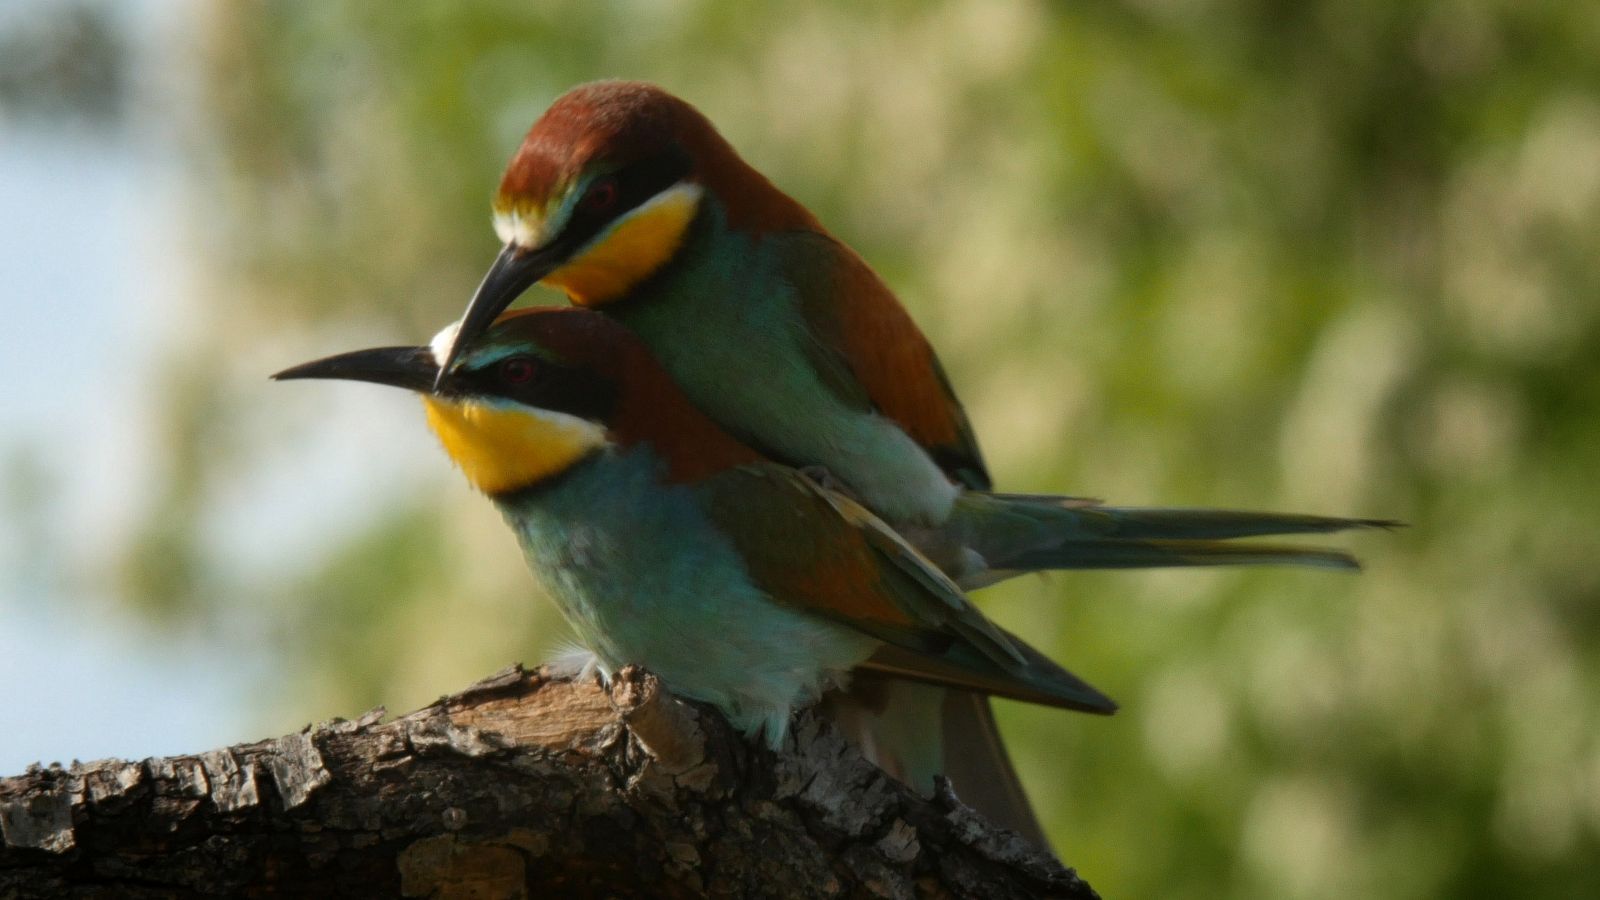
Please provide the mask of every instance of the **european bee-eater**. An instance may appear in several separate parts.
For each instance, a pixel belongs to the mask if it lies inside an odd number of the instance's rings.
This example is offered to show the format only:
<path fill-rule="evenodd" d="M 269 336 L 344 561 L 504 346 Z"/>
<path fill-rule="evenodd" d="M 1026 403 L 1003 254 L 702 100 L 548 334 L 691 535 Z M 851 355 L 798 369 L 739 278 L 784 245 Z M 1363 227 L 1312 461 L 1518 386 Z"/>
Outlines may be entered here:
<path fill-rule="evenodd" d="M 821 466 L 891 523 L 942 524 L 962 486 L 983 489 L 991 484 L 972 431 L 931 347 L 889 289 L 856 253 L 828 233 L 812 214 L 745 162 L 695 107 L 653 85 L 609 80 L 581 86 L 560 97 L 534 125 L 509 165 L 494 202 L 494 224 L 505 245 L 468 307 L 453 351 L 471 342 L 524 290 L 537 281 L 564 290 L 573 303 L 611 313 L 638 333 L 697 405 L 740 440 L 792 466 Z"/>
<path fill-rule="evenodd" d="M 274 377 L 360 380 L 407 388 L 422 394 L 428 423 L 471 484 L 491 498 L 515 532 L 531 568 L 606 675 L 628 664 L 643 664 L 681 695 L 717 705 L 736 726 L 775 745 L 784 738 L 792 712 L 861 674 L 854 699 L 832 703 L 833 714 L 884 767 L 926 791 L 937 772 L 950 771 L 959 792 L 991 817 L 1042 840 L 994 730 L 985 697 L 994 695 L 1102 714 L 1116 709 L 1110 699 L 987 620 L 938 568 L 866 508 L 795 469 L 764 459 L 697 410 L 625 327 L 594 312 L 545 309 L 509 315 L 441 370 L 454 327 L 426 347 L 390 347 L 343 354 L 285 370 Z M 862 718 L 901 723 L 884 728 Z"/>
<path fill-rule="evenodd" d="M 1317 517 L 1193 510 L 1145 522 L 1132 510 L 1107 537 L 1145 539 L 1109 545 L 1073 544 L 1076 562 L 1040 559 L 1060 553 L 1053 543 L 1030 558 L 1001 560 L 976 543 L 961 541 L 961 518 L 983 502 L 959 503 L 965 489 L 986 490 L 990 484 L 974 435 L 932 348 L 887 287 L 855 252 L 829 234 L 815 217 L 744 161 L 695 107 L 649 83 L 610 81 L 580 86 L 559 98 L 532 128 L 504 174 L 494 205 L 494 223 L 505 245 L 471 302 L 456 337 L 448 342 L 446 361 L 470 343 L 524 290 L 538 281 L 564 290 L 574 304 L 612 314 L 639 335 L 691 400 L 729 433 L 773 460 L 823 471 L 897 529 L 933 537 L 922 549 L 963 586 L 978 587 L 1016 568 L 1230 564 L 1249 562 L 1340 563 L 1318 553 L 1193 542 L 1251 535 L 1313 532 L 1384 523 Z M 1020 529 L 1030 527 L 1025 505 L 1007 502 L 1004 507 Z M 1051 508 L 1071 500 L 1040 497 Z"/>
<path fill-rule="evenodd" d="M 831 694 L 824 708 L 881 766 L 925 791 L 936 773 L 948 774 L 961 796 L 994 819 L 1043 841 L 996 731 L 986 697 L 992 694 L 1099 713 L 1115 708 L 1107 698 L 985 620 L 923 552 L 957 547 L 999 562 L 976 582 L 1036 569 L 1275 561 L 1346 567 L 1355 562 L 1340 551 L 1171 538 L 1199 530 L 1216 539 L 1261 533 L 1263 517 L 1247 512 L 1107 508 L 1083 501 L 962 491 L 943 529 L 920 529 L 907 541 L 852 499 L 801 472 L 765 458 L 698 411 L 635 335 L 612 319 L 582 309 L 541 309 L 508 314 L 442 369 L 456 330 L 446 328 L 429 347 L 384 348 L 337 356 L 284 371 L 277 378 L 343 378 L 406 387 L 421 393 L 432 429 L 472 484 L 492 498 L 517 533 L 529 563 L 605 671 L 636 662 L 659 673 L 679 693 L 716 704 L 745 730 L 780 737 L 791 709 L 810 702 L 854 666 L 850 690 Z M 1346 520 L 1274 516 L 1272 530 L 1327 531 L 1350 525 Z"/>
<path fill-rule="evenodd" d="M 698 109 L 658 87 L 639 82 L 607 81 L 578 86 L 558 99 L 532 127 L 506 170 L 493 204 L 495 226 L 504 244 L 447 348 L 446 362 L 477 338 L 504 308 L 535 282 L 562 289 L 574 304 L 612 314 L 639 335 L 691 400 L 729 433 L 775 461 L 824 471 L 894 527 L 907 533 L 932 528 L 947 539 L 961 531 L 950 522 L 964 489 L 987 490 L 991 483 L 969 423 L 932 348 L 887 286 L 855 252 L 827 232 L 812 214 L 745 162 Z M 1193 511 L 1145 525 L 1138 537 L 1177 541 L 1332 530 L 1376 523 L 1329 518 Z M 1092 560 L 1096 548 L 1078 544 L 1079 565 L 1136 566 L 1318 560 L 1304 555 L 1249 558 L 1233 545 L 1123 544 Z M 967 587 L 991 581 L 1007 565 L 974 545 L 947 541 L 933 559 Z"/>

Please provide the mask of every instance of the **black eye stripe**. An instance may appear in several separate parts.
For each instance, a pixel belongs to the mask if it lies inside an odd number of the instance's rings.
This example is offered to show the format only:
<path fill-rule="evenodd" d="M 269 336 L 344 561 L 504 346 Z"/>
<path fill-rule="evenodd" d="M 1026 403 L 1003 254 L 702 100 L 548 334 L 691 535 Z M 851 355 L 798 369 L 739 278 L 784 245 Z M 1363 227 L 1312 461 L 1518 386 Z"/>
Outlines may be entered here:
<path fill-rule="evenodd" d="M 529 382 L 538 375 L 538 364 L 530 357 L 514 356 L 501 361 L 498 365 L 498 375 L 502 383 L 517 384 Z"/>
<path fill-rule="evenodd" d="M 674 146 L 667 151 L 623 167 L 609 174 L 617 189 L 616 199 L 600 211 L 590 210 L 581 202 L 576 207 L 561 236 L 561 240 L 574 250 L 586 242 L 611 222 L 682 179 L 691 169 L 690 159 L 684 151 Z"/>
<path fill-rule="evenodd" d="M 608 176 L 604 176 L 590 185 L 581 201 L 587 209 L 598 211 L 608 211 L 618 198 L 620 191 L 615 180 Z"/>
<path fill-rule="evenodd" d="M 606 423 L 615 412 L 618 401 L 618 390 L 614 381 L 594 372 L 570 367 L 531 357 L 525 357 L 537 368 L 532 378 L 522 383 L 510 384 L 498 376 L 504 359 L 483 370 L 457 372 L 453 378 L 455 392 L 464 395 L 489 396 L 512 400 L 532 407 L 565 413 L 596 422 Z"/>
<path fill-rule="evenodd" d="M 619 188 L 619 206 L 623 209 L 632 209 L 675 183 L 688 174 L 690 167 L 689 156 L 674 146 L 666 152 L 623 168 L 613 175 Z"/>

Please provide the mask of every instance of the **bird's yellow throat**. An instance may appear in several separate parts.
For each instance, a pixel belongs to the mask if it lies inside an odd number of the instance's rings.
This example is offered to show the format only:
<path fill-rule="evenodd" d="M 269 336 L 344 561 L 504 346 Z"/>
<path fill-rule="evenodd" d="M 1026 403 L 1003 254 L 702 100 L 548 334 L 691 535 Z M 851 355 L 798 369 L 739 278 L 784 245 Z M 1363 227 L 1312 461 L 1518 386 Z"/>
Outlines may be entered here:
<path fill-rule="evenodd" d="M 424 395 L 423 400 L 429 424 L 448 454 L 475 488 L 490 496 L 532 486 L 571 467 L 606 442 L 605 430 L 595 423 L 560 412 L 474 400 L 463 401 Z"/>
<path fill-rule="evenodd" d="M 571 260 L 545 277 L 542 282 L 565 291 L 574 303 L 583 306 L 600 306 L 621 297 L 671 259 L 681 246 L 698 209 L 703 188 L 693 183 L 680 183 L 648 200 L 603 231 Z"/>

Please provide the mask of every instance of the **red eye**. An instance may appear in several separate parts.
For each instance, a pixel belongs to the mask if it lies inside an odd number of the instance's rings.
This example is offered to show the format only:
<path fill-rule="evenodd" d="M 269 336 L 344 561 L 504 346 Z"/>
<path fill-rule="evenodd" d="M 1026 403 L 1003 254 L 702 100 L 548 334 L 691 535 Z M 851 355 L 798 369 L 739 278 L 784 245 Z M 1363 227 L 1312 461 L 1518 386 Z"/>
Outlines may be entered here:
<path fill-rule="evenodd" d="M 531 381 L 536 373 L 536 367 L 534 362 L 526 357 L 517 356 L 508 358 L 499 364 L 499 377 L 505 383 L 515 385 L 525 384 Z"/>
<path fill-rule="evenodd" d="M 582 200 L 582 205 L 586 210 L 597 213 L 609 211 L 615 204 L 619 195 L 619 190 L 616 180 L 610 177 L 604 177 L 595 181 L 587 190 Z"/>

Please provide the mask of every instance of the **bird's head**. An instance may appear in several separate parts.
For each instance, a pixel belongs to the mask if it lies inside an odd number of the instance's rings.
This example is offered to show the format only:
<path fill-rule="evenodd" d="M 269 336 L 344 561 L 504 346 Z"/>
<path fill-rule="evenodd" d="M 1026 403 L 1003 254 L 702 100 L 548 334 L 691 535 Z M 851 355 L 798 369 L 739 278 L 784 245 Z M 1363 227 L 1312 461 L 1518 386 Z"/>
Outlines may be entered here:
<path fill-rule="evenodd" d="M 818 226 L 812 216 L 743 161 L 704 115 L 686 102 L 656 86 L 640 82 L 606 81 L 582 85 L 561 96 L 531 128 L 506 170 L 494 201 L 494 225 L 504 246 L 469 305 L 460 329 L 458 343 L 471 342 L 528 287 L 539 282 L 563 290 L 576 305 L 596 307 L 618 300 L 673 259 L 683 247 L 691 226 L 706 203 L 717 202 L 726 221 L 737 227 L 783 229 Z"/>
<path fill-rule="evenodd" d="M 512 494 L 554 478 L 610 444 L 626 447 L 649 443 L 663 459 L 668 480 L 692 481 L 718 470 L 755 459 L 755 454 L 716 427 L 687 400 L 635 336 L 620 324 L 595 312 L 570 309 L 528 309 L 503 316 L 444 370 L 440 366 L 458 331 L 454 324 L 441 331 L 428 346 L 384 347 L 336 355 L 278 372 L 274 379 L 335 379 L 364 381 L 409 389 L 421 395 L 430 426 L 449 455 L 475 488 L 491 496 Z"/>

